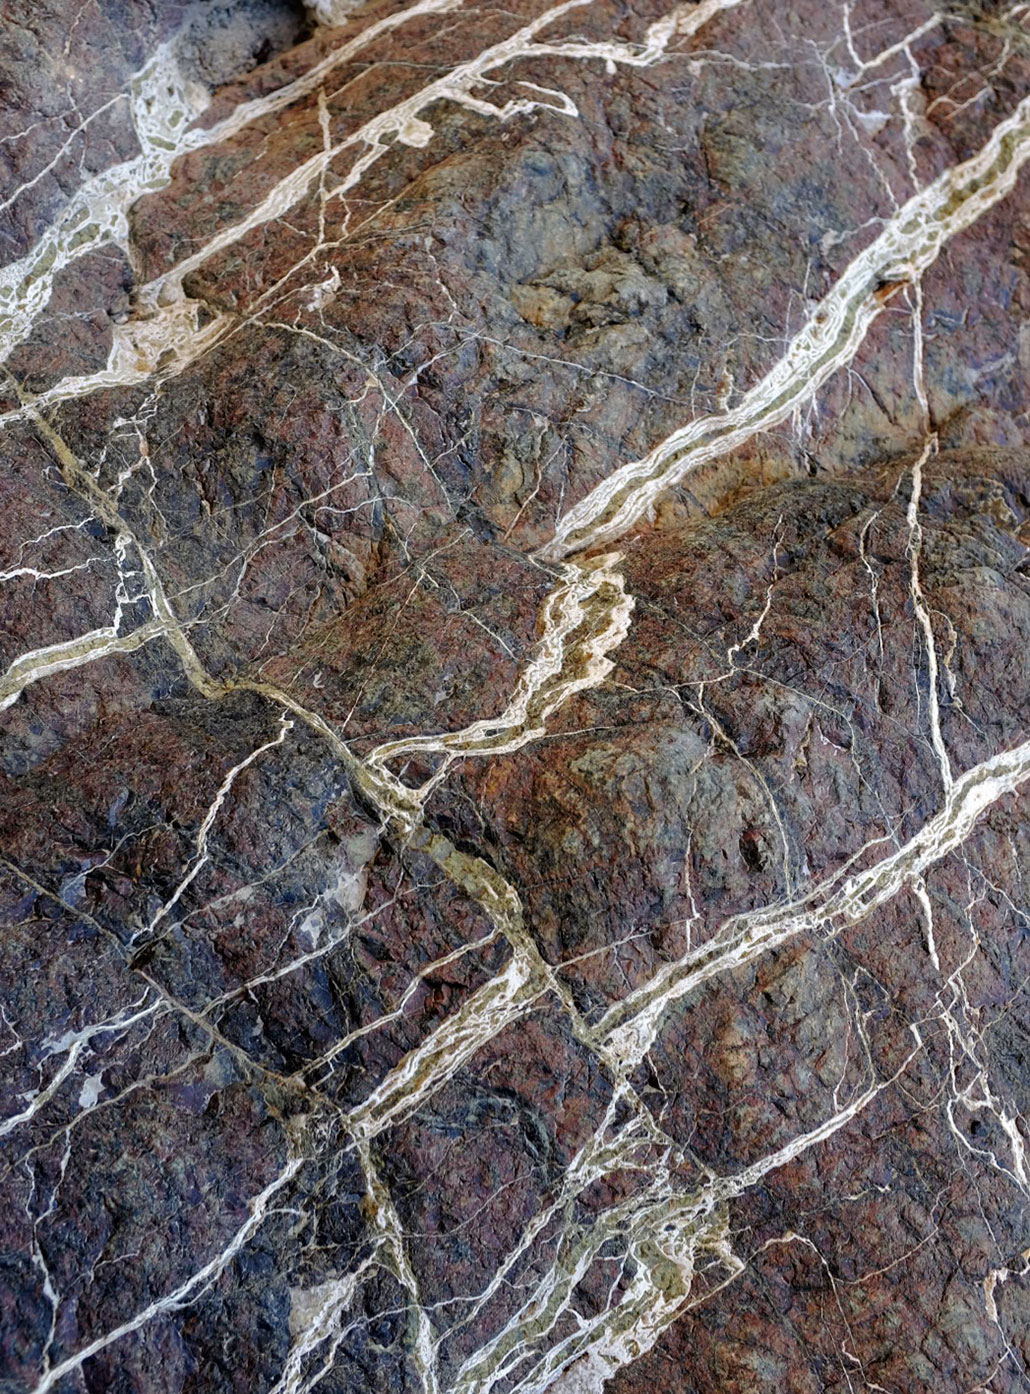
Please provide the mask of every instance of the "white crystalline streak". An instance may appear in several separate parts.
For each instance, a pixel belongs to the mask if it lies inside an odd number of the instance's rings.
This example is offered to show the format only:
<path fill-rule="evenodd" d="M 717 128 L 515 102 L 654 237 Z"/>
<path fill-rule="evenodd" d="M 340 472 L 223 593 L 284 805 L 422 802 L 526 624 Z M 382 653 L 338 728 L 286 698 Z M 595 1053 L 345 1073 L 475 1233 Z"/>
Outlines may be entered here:
<path fill-rule="evenodd" d="M 852 361 L 892 289 L 916 281 L 935 260 L 944 245 L 1009 193 L 1030 154 L 1030 100 L 1028 96 L 994 131 L 982 149 L 965 162 L 947 170 L 894 214 L 877 238 L 852 261 L 771 370 L 732 409 L 693 420 L 660 442 L 646 457 L 618 468 L 568 511 L 560 521 L 552 540 L 540 549 L 541 559 L 558 560 L 575 552 L 615 542 L 653 507 L 659 497 L 701 464 L 730 452 L 759 432 L 783 422 L 841 368 Z"/>

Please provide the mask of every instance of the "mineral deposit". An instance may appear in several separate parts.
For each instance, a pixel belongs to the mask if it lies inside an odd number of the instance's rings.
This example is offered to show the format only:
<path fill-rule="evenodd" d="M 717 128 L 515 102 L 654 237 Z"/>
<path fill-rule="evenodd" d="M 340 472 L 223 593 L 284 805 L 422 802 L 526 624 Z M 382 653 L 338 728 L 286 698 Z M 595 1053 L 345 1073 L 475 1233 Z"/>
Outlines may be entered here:
<path fill-rule="evenodd" d="M 1030 1385 L 1030 8 L 1000 0 L 559 0 L 323 0 L 306 10 L 285 0 L 7 0 L 0 16 L 0 1392 L 30 1394 L 1014 1394 Z"/>

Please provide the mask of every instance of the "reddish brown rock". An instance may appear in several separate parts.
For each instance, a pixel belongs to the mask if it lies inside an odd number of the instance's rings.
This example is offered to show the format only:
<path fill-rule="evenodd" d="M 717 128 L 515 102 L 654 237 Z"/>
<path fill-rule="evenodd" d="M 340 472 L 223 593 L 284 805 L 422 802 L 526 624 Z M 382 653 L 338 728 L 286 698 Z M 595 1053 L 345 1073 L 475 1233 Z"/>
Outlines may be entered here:
<path fill-rule="evenodd" d="M 5 1393 L 483 1394 L 1026 1389 L 1030 1330 L 1030 922 L 1027 830 L 1030 481 L 1027 465 L 1028 32 L 1023 7 L 874 0 L 839 5 L 592 3 L 479 10 L 440 0 L 313 8 L 255 0 L 233 5 L 8 7 L 0 22 L 3 75 L 0 474 L 0 984 L 0 1388 Z"/>

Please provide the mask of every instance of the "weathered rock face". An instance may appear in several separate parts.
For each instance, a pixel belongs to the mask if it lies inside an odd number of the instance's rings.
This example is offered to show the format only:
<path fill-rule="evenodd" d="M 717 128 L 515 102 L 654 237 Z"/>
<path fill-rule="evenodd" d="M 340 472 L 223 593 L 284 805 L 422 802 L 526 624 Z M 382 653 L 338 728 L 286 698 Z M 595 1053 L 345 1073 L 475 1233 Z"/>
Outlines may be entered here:
<path fill-rule="evenodd" d="M 9 5 L 0 20 L 4 99 L 0 296 L 2 895 L 0 1390 L 463 1394 L 1026 1390 L 1030 1385 L 1030 697 L 1030 185 L 1030 15 L 1025 6 L 899 0 L 624 7 L 604 0 L 474 10 L 457 0 L 315 5 Z"/>

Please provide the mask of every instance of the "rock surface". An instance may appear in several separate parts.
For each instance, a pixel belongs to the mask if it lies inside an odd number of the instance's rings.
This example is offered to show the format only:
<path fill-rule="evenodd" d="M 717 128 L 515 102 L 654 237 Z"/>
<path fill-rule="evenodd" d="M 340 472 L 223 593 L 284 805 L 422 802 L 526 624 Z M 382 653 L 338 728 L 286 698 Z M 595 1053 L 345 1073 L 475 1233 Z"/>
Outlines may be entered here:
<path fill-rule="evenodd" d="M 0 1389 L 6 1394 L 388 1394 L 773 1394 L 829 1390 L 1004 1394 L 1030 1388 L 1030 178 L 1030 6 L 890 0 L 537 3 L 478 9 L 455 0 L 173 5 L 52 3 L 4 8 L 0 303 L 0 584 L 0 1006 Z"/>

